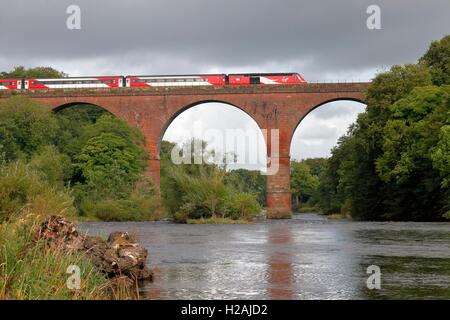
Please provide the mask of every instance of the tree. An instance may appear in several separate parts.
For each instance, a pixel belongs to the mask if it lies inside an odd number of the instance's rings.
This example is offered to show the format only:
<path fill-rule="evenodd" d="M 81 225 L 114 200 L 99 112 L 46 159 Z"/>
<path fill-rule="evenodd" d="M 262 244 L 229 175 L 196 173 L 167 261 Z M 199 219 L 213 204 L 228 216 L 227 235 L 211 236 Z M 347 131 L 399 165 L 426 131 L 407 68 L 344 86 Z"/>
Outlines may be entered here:
<path fill-rule="evenodd" d="M 450 208 L 449 193 L 446 187 L 446 181 L 448 166 L 447 132 L 445 128 L 448 124 L 450 101 L 448 97 L 448 87 L 433 87 L 432 83 L 444 84 L 442 74 L 448 75 L 447 63 L 448 53 L 446 36 L 441 42 L 433 44 L 419 64 L 392 67 L 389 71 L 376 76 L 367 92 L 367 110 L 360 115 L 345 137 L 341 138 L 337 147 L 332 150 L 332 155 L 320 177 L 319 192 L 321 196 L 320 205 L 325 212 L 349 211 L 353 218 L 367 220 L 439 220 Z"/>
<path fill-rule="evenodd" d="M 430 46 L 428 50 L 422 58 L 419 61 L 429 67 L 432 77 L 434 84 L 439 86 L 446 84 L 450 84 L 450 35 L 447 35 L 439 41 L 433 41 Z"/>
<path fill-rule="evenodd" d="M 443 208 L 445 200 L 445 194 L 440 187 L 446 182 L 442 181 L 441 173 L 433 165 L 433 153 L 429 150 L 441 150 L 442 144 L 438 145 L 441 141 L 442 133 L 441 129 L 447 123 L 449 107 L 446 103 L 450 95 L 450 87 L 429 87 L 415 88 L 407 97 L 398 101 L 390 107 L 391 115 L 383 130 L 383 152 L 376 161 L 377 172 L 384 183 L 388 185 L 390 190 L 390 196 L 385 198 L 385 214 L 386 218 L 398 220 L 437 220 L 443 215 Z"/>
<path fill-rule="evenodd" d="M 0 78 L 32 78 L 59 78 L 68 77 L 65 73 L 54 69 L 50 67 L 38 67 L 26 69 L 25 67 L 21 66 L 16 66 L 12 71 L 6 72 L 0 72 Z"/>
<path fill-rule="evenodd" d="M 304 203 L 310 200 L 315 194 L 319 185 L 319 179 L 317 175 L 312 175 L 310 166 L 306 162 L 302 161 L 291 161 L 291 191 L 293 195 L 294 203 L 294 208 L 299 208 L 300 203 Z"/>
<path fill-rule="evenodd" d="M 58 124 L 53 114 L 46 108 L 26 97 L 19 96 L 15 96 L 0 102 L 0 139 L 5 159 L 9 161 L 16 159 L 22 155 L 28 157 L 43 147 L 54 143 L 58 132 Z"/>
<path fill-rule="evenodd" d="M 128 195 L 144 170 L 146 165 L 146 162 L 141 149 L 129 140 L 126 139 L 113 133 L 101 133 L 101 135 L 90 138 L 83 147 L 80 153 L 76 158 L 78 168 L 87 186 L 93 193 L 103 197 L 124 197 Z"/>
<path fill-rule="evenodd" d="M 257 170 L 247 170 L 242 168 L 229 171 L 225 177 L 225 181 L 226 185 L 236 190 L 246 193 L 250 193 L 256 195 L 257 198 L 260 205 L 265 206 L 266 202 L 266 186 L 267 176 L 261 174 L 261 172 Z"/>

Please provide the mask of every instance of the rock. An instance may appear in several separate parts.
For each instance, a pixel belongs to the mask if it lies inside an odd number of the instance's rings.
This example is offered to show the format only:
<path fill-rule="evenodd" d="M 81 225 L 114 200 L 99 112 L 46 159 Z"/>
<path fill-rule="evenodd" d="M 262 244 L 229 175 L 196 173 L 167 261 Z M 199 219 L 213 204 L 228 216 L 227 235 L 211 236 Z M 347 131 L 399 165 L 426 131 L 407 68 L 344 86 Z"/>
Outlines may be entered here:
<path fill-rule="evenodd" d="M 74 224 L 62 216 L 54 215 L 43 222 L 33 238 L 36 240 L 45 240 L 49 246 L 55 246 L 68 252 L 78 251 L 84 253 L 88 259 L 111 279 L 111 283 L 113 288 L 120 284 L 128 287 L 137 283 L 137 281 L 149 280 L 153 280 L 153 273 L 146 265 L 146 260 L 148 255 L 148 251 L 137 243 L 134 238 L 125 232 L 114 232 L 110 234 L 107 241 L 97 237 L 80 235 L 76 229 Z"/>

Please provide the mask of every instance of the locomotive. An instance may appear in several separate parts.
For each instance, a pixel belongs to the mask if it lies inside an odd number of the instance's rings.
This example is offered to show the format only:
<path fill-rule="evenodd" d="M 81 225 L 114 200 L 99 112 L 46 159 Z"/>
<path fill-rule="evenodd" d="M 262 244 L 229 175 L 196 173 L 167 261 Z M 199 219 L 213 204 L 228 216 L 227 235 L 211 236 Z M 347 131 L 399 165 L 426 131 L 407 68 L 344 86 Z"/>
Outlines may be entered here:
<path fill-rule="evenodd" d="M 90 77 L 72 77 L 53 79 L 0 79 L 0 90 L 25 90 L 48 89 L 83 88 L 111 88 L 128 87 L 132 88 L 143 87 L 165 87 L 188 86 L 225 86 L 260 85 L 301 84 L 306 82 L 300 74 L 296 73 L 244 73 L 240 74 L 217 74 L 195 75 L 159 75 L 137 76 L 112 76 Z"/>

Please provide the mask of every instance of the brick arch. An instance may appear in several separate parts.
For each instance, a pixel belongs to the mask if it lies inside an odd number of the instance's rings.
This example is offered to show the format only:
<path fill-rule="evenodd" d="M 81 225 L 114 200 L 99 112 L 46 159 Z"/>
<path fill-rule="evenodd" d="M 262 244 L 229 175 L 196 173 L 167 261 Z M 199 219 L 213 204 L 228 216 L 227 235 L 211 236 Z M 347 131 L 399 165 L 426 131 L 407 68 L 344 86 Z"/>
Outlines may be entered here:
<path fill-rule="evenodd" d="M 115 116 L 118 117 L 118 115 L 116 115 L 106 108 L 100 105 L 87 102 L 70 102 L 54 107 L 52 107 L 52 111 L 55 113 L 57 113 L 65 109 L 75 106 L 79 105 L 82 106 L 86 106 L 88 105 L 97 107 L 102 109 L 106 111 L 110 114 Z"/>
<path fill-rule="evenodd" d="M 196 106 L 208 103 L 218 103 L 233 107 L 243 112 L 250 117 L 257 126 L 261 131 L 261 126 L 251 113 L 247 110 L 236 103 L 231 102 L 224 99 L 201 99 L 195 102 L 191 102 L 186 105 L 182 105 L 174 108 L 174 110 L 171 115 L 170 114 L 165 123 L 162 127 L 160 131 L 157 150 L 159 155 L 160 150 L 160 146 L 165 133 L 175 119 L 180 115 L 186 111 Z"/>
<path fill-rule="evenodd" d="M 47 98 L 39 99 L 35 99 L 42 104 L 50 108 L 50 110 L 56 113 L 64 109 L 78 105 L 92 105 L 101 108 L 105 110 L 116 117 L 120 118 L 126 121 L 128 120 L 123 116 L 121 110 L 113 104 L 105 100 L 101 99 L 88 97 L 84 98 L 73 97 L 68 99 L 67 98 L 63 99 L 59 98 L 53 98 L 45 99 Z"/>

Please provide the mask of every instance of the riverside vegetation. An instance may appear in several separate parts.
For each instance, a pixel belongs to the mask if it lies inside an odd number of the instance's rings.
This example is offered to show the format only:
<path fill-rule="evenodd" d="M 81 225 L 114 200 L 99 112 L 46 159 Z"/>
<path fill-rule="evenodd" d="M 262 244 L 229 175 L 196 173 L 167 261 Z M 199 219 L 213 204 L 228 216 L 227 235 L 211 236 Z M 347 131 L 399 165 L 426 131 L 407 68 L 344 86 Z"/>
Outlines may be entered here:
<path fill-rule="evenodd" d="M 418 63 L 392 67 L 389 71 L 377 75 L 367 93 L 367 108 L 350 128 L 345 136 L 341 137 L 330 158 L 326 160 L 308 160 L 293 164 L 292 188 L 295 196 L 301 198 L 309 208 L 313 208 L 326 214 L 339 214 L 361 220 L 434 221 L 439 221 L 450 218 L 450 36 L 445 36 L 442 40 L 433 42 L 426 53 L 419 59 Z"/>

